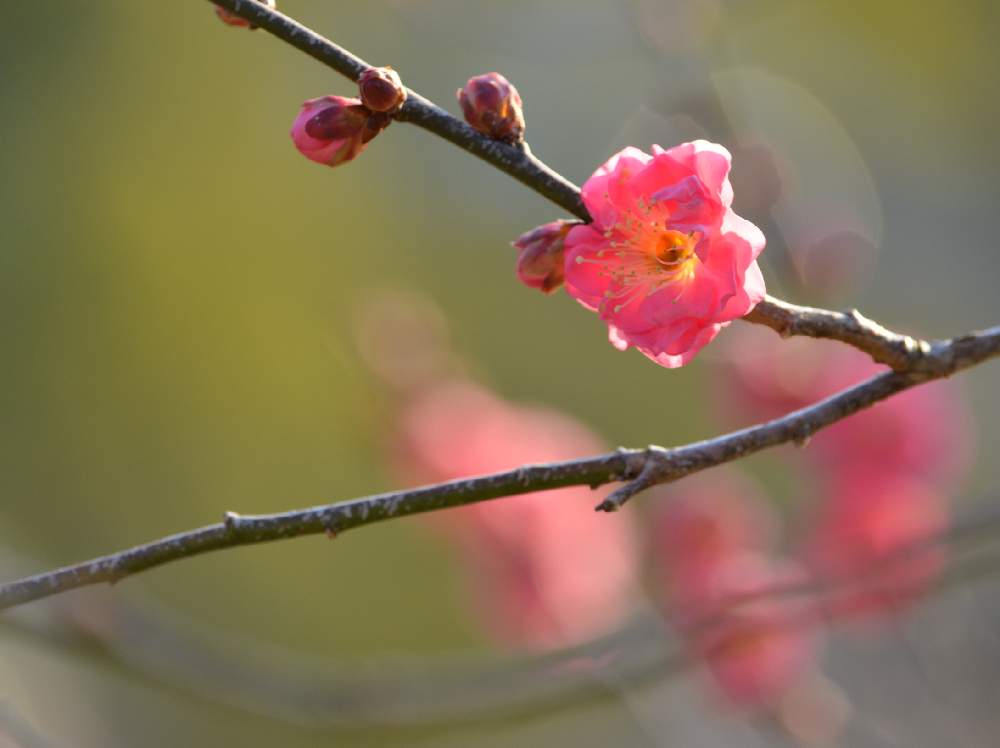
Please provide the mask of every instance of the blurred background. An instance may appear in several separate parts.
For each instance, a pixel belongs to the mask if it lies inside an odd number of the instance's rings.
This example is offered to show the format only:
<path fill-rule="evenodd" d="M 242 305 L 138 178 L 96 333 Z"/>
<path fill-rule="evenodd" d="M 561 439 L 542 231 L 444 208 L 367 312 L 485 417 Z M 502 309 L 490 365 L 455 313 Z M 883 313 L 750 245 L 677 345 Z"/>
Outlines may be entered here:
<path fill-rule="evenodd" d="M 358 355 L 359 312 L 379 287 L 407 287 L 439 307 L 451 331 L 451 346 L 479 380 L 507 399 L 548 405 L 575 416 L 612 445 L 675 444 L 712 435 L 723 427 L 705 384 L 719 354 L 710 346 L 692 366 L 670 372 L 608 345 L 604 325 L 561 293 L 546 297 L 517 283 L 510 240 L 537 224 L 565 215 L 508 177 L 417 128 L 396 124 L 353 163 L 330 171 L 295 152 L 287 133 L 302 100 L 326 94 L 355 95 L 350 83 L 266 34 L 225 27 L 207 2 L 10 3 L 0 35 L 3 152 L 0 269 L 0 414 L 0 540 L 4 579 L 64 564 L 218 520 L 224 511 L 272 512 L 397 488 L 384 451 L 393 420 L 393 396 Z M 627 0 L 621 2 L 388 0 L 349 4 L 283 0 L 281 9 L 375 64 L 392 64 L 407 84 L 455 113 L 454 91 L 472 75 L 498 69 L 520 88 L 533 152 L 578 184 L 618 148 L 709 137 L 734 151 L 735 210 L 764 228 L 770 244 L 761 261 L 770 292 L 789 300 L 862 310 L 892 328 L 934 338 L 1000 322 L 995 224 L 1000 152 L 995 136 L 998 11 L 993 3 L 839 2 Z M 0 627 L 0 732 L 14 746 L 561 745 L 787 744 L 788 735 L 718 708 L 678 669 L 526 706 L 495 709 L 533 663 L 500 656 L 464 603 L 454 552 L 417 521 L 402 520 L 348 534 L 233 550 L 159 568 L 107 591 L 5 615 Z M 826 669 L 854 706 L 849 745 L 990 745 L 1000 690 L 1000 596 L 989 573 L 928 599 L 911 617 L 869 638 L 830 642 Z M 990 457 L 1000 432 L 999 369 L 988 364 L 961 376 L 980 456 L 953 502 L 959 515 L 1000 502 L 1000 465 Z M 795 503 L 795 491 L 774 455 L 765 455 L 746 464 L 780 504 Z"/>

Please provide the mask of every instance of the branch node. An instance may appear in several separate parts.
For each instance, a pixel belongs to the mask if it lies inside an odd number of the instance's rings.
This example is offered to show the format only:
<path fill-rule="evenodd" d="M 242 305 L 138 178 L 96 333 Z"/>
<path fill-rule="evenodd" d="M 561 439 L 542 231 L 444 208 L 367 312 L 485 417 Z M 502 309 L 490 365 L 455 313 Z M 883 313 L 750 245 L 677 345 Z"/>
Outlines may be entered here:
<path fill-rule="evenodd" d="M 323 521 L 323 531 L 328 540 L 334 540 L 339 536 L 340 532 L 335 525 L 335 521 L 331 518 Z"/>
<path fill-rule="evenodd" d="M 634 496 L 648 488 L 661 482 L 661 462 L 668 459 L 668 451 L 656 445 L 651 445 L 637 455 L 642 462 L 636 477 L 607 496 L 594 510 L 608 513 L 617 511 Z"/>
<path fill-rule="evenodd" d="M 223 523 L 227 530 L 234 531 L 238 528 L 242 518 L 238 513 L 231 511 L 226 511 L 224 514 Z"/>

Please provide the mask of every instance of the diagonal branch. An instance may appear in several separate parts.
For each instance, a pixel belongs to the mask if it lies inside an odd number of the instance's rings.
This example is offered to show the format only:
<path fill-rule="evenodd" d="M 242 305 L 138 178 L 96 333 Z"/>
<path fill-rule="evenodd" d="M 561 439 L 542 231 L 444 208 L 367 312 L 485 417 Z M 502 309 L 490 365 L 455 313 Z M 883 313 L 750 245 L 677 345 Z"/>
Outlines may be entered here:
<path fill-rule="evenodd" d="M 414 124 L 439 136 L 496 167 L 584 221 L 590 221 L 591 217 L 583 204 L 578 187 L 533 156 L 527 146 L 508 145 L 483 135 L 415 91 L 407 89 L 407 99 L 394 119 Z M 289 17 L 254 0 L 211 0 L 216 4 L 242 17 L 353 81 L 370 65 L 350 52 Z"/>
<path fill-rule="evenodd" d="M 72 589 L 105 582 L 112 583 L 136 573 L 174 561 L 217 550 L 323 533 L 333 537 L 347 530 L 382 521 L 494 499 L 576 485 L 596 487 L 613 482 L 628 481 L 598 506 L 601 511 L 615 511 L 640 490 L 753 454 L 767 448 L 789 442 L 804 443 L 813 433 L 896 393 L 926 381 L 941 378 L 1000 355 L 1000 326 L 931 344 L 926 355 L 931 364 L 916 373 L 885 372 L 819 402 L 772 421 L 699 442 L 673 448 L 622 449 L 606 454 L 563 462 L 524 466 L 510 471 L 282 513 L 252 516 L 227 513 L 223 522 L 184 532 L 82 563 L 0 585 L 0 610 Z"/>
<path fill-rule="evenodd" d="M 868 353 L 876 362 L 885 364 L 897 371 L 915 371 L 934 364 L 928 354 L 928 342 L 893 332 L 864 317 L 856 310 L 840 312 L 794 305 L 768 296 L 742 319 L 770 327 L 783 336 L 800 335 L 838 340 Z M 578 187 L 531 154 L 527 145 L 512 146 L 483 135 L 415 91 L 407 88 L 408 98 L 394 119 L 414 124 L 446 140 L 489 163 L 582 220 L 589 222 L 591 217 L 583 203 Z M 369 64 L 352 53 L 281 13 L 253 0 L 211 0 L 352 80 L 356 81 Z"/>

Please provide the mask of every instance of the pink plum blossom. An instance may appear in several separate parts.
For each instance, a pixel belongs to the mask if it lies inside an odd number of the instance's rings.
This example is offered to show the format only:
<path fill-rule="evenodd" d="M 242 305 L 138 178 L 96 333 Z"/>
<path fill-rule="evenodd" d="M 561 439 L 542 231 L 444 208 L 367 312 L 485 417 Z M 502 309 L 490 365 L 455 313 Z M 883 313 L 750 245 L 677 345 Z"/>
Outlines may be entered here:
<path fill-rule="evenodd" d="M 588 487 L 573 487 L 472 505 L 429 516 L 427 520 L 449 537 L 462 552 L 469 590 L 485 626 L 502 642 L 538 650 L 578 642 L 610 629 L 630 611 L 637 566 L 631 512 L 608 517 L 592 511 L 596 496 Z M 397 462 L 400 473 L 409 480 L 435 482 L 510 469 L 525 464 L 573 458 L 595 453 L 605 448 L 595 436 L 574 420 L 547 409 L 509 404 L 471 382 L 455 381 L 430 388 L 412 399 L 402 414 L 398 427 Z"/>
<path fill-rule="evenodd" d="M 945 550 L 936 539 L 947 529 L 947 500 L 936 490 L 903 474 L 869 474 L 849 472 L 829 488 L 829 494 L 819 507 L 806 547 L 806 556 L 820 588 L 825 595 L 828 612 L 838 618 L 880 618 L 901 613 L 918 601 L 932 585 L 943 567 Z"/>
<path fill-rule="evenodd" d="M 721 145 L 699 140 L 665 150 L 654 144 L 652 155 L 628 146 L 601 166 L 585 183 L 581 194 L 594 223 L 571 228 L 566 240 L 566 290 L 586 308 L 596 311 L 608 325 L 611 343 L 621 350 L 633 346 L 659 364 L 672 369 L 688 362 L 729 323 L 750 311 L 765 295 L 764 281 L 756 261 L 766 242 L 762 232 L 753 224 L 735 214 L 731 208 L 733 193 L 729 178 L 731 156 Z"/>
<path fill-rule="evenodd" d="M 310 160 L 330 166 L 336 166 L 351 160 L 361 153 L 380 128 L 373 128 L 368 124 L 372 113 L 357 99 L 330 95 L 305 101 L 292 126 L 291 136 L 297 149 Z"/>

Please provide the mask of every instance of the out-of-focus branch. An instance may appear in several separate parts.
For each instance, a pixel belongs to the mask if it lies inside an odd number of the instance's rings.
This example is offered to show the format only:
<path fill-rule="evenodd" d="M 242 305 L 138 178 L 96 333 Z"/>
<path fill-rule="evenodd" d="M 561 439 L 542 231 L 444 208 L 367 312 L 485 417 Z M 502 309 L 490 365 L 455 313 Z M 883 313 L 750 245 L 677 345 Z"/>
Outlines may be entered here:
<path fill-rule="evenodd" d="M 608 676 L 633 688 L 686 672 L 691 663 L 680 642 L 669 639 L 659 611 L 643 611 L 618 630 L 579 645 L 539 655 L 381 658 L 364 662 L 324 660 L 276 649 L 256 640 L 234 638 L 232 633 L 205 629 L 150 600 L 123 599 L 103 591 L 90 590 L 49 600 L 46 605 L 23 609 L 1 621 L 2 630 L 60 648 L 79 656 L 99 656 L 122 669 L 205 699 L 293 723 L 346 729 L 435 727 L 509 719 L 513 715 L 547 714 L 565 706 L 617 697 L 606 681 Z M 686 636 L 709 633 L 714 626 L 723 626 L 746 605 L 791 597 L 812 599 L 784 623 L 790 626 L 814 627 L 823 613 L 824 598 L 870 583 L 873 575 L 937 546 L 948 546 L 950 561 L 935 590 L 939 593 L 977 576 L 997 574 L 1000 564 L 996 543 L 1000 529 L 1000 507 L 991 506 L 960 518 L 947 532 L 910 543 L 865 569 L 865 576 L 835 582 L 816 580 L 772 586 L 726 600 L 724 607 L 709 617 L 686 621 L 676 617 L 673 625 Z M 27 561 L 4 554 L 3 563 L 21 566 Z"/>
<path fill-rule="evenodd" d="M 337 660 L 284 651 L 260 641 L 200 627 L 153 602 L 137 603 L 92 590 L 53 599 L 38 608 L 24 609 L 0 622 L 0 630 L 62 649 L 67 653 L 109 661 L 122 670 L 205 699 L 291 723 L 350 729 L 435 727 L 541 714 L 586 701 L 599 701 L 617 697 L 606 678 L 613 676 L 632 686 L 660 678 L 673 666 L 682 670 L 685 664 L 665 635 L 663 620 L 649 611 L 639 614 L 620 629 L 579 645 L 543 654 L 352 658 Z"/>
<path fill-rule="evenodd" d="M 35 727 L 14 705 L 9 702 L 0 700 L 0 738 L 8 737 L 12 741 L 9 745 L 13 745 L 23 748 L 53 748 L 56 744 Z M 9 744 L 6 741 L 0 741 L 4 746 Z"/>
<path fill-rule="evenodd" d="M 170 536 L 111 555 L 0 585 L 0 610 L 87 585 L 116 581 L 145 570 L 210 551 L 322 533 L 332 536 L 371 523 L 504 497 L 576 485 L 596 487 L 612 482 L 629 481 L 597 506 L 600 511 L 615 511 L 639 491 L 788 442 L 803 443 L 815 432 L 900 391 L 929 380 L 944 377 L 1000 354 L 1000 326 L 931 344 L 925 358 L 931 363 L 914 373 L 887 372 L 778 419 L 707 440 L 673 448 L 620 449 L 612 453 L 563 462 L 524 466 L 510 471 L 282 513 L 250 516 L 227 513 L 223 522 Z"/>

